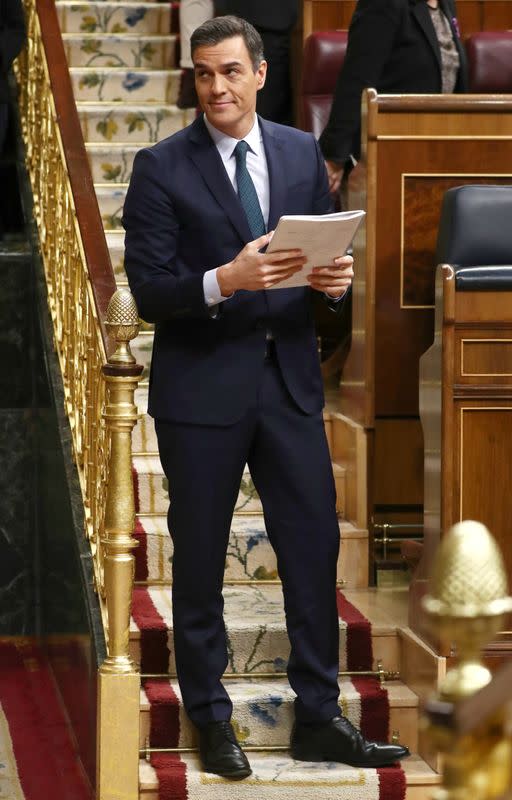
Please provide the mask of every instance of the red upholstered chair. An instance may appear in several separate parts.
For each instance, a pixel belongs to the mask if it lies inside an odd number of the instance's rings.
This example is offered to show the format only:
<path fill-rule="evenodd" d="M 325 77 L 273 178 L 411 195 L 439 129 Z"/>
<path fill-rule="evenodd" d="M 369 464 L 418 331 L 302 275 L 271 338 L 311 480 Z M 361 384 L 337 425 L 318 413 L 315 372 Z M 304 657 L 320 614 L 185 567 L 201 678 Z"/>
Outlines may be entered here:
<path fill-rule="evenodd" d="M 468 38 L 466 42 L 466 48 L 468 59 L 470 92 L 477 93 L 512 93 L 512 31 L 502 31 L 498 32 L 479 32 Z"/>
<path fill-rule="evenodd" d="M 338 74 L 345 58 L 347 43 L 347 31 L 313 32 L 306 40 L 304 47 L 302 77 L 300 91 L 300 126 L 303 130 L 311 132 L 318 138 L 326 126 L 332 102 L 332 98 Z"/>

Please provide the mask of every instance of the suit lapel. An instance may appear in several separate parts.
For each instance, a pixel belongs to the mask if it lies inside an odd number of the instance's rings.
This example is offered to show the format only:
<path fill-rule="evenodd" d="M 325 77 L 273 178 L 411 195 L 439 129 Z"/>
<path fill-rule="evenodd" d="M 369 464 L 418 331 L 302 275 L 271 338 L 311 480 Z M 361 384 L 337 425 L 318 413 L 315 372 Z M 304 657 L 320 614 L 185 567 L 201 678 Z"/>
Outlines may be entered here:
<path fill-rule="evenodd" d="M 280 217 L 285 211 L 284 207 L 286 196 L 287 179 L 284 168 L 282 148 L 283 148 L 283 142 L 273 125 L 259 117 L 260 127 L 268 165 L 270 198 L 269 209 L 268 230 L 274 230 Z"/>
<path fill-rule="evenodd" d="M 210 191 L 224 211 L 241 238 L 244 244 L 253 239 L 249 226 L 247 218 L 224 167 L 221 157 L 214 143 L 209 134 L 201 116 L 192 124 L 189 134 L 189 140 L 191 144 L 189 151 L 190 158 L 194 162 Z"/>
<path fill-rule="evenodd" d="M 415 2 L 412 8 L 412 13 L 427 39 L 434 52 L 440 70 L 441 72 L 441 56 L 438 42 L 432 22 L 427 4 L 424 0 L 420 0 L 419 2 Z"/>

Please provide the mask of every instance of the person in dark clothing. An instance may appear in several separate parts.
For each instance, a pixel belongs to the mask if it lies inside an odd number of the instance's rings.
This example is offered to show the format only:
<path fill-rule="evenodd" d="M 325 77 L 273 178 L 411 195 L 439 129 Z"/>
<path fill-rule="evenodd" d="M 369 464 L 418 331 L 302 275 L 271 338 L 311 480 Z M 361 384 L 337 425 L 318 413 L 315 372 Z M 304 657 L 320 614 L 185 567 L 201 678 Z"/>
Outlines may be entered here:
<path fill-rule="evenodd" d="M 338 77 L 328 123 L 320 138 L 320 145 L 328 170 L 331 192 L 338 189 L 345 164 L 351 165 L 360 156 L 360 116 L 361 96 L 364 88 L 373 87 L 380 93 L 394 94 L 463 92 L 467 90 L 466 60 L 459 34 L 454 0 L 358 0 L 349 29 L 346 58 Z"/>
<path fill-rule="evenodd" d="M 290 37 L 298 16 L 298 0 L 215 0 L 215 10 L 218 15 L 229 14 L 243 18 L 252 24 L 259 33 L 263 41 L 265 57 L 269 67 L 265 87 L 258 93 L 257 112 L 266 119 L 288 125 L 293 123 L 293 103 L 290 72 Z"/>
<path fill-rule="evenodd" d="M 23 10 L 21 0 L 0 0 L 0 153 L 2 152 L 7 130 L 8 118 L 8 102 L 9 98 L 8 87 L 8 74 L 12 63 L 22 48 L 26 36 Z"/>

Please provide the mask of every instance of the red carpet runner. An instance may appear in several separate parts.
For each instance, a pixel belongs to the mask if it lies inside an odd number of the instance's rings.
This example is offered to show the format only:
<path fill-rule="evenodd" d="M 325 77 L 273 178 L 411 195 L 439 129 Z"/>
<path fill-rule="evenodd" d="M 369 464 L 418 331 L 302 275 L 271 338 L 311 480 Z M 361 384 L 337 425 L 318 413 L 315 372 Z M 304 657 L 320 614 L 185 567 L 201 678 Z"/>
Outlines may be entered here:
<path fill-rule="evenodd" d="M 156 608 L 146 588 L 137 588 L 134 595 L 133 616 L 141 632 L 142 672 L 167 672 L 169 662 L 167 624 Z M 146 680 L 143 686 L 150 704 L 150 744 L 155 747 L 178 747 L 180 742 L 180 700 L 170 683 L 162 680 Z M 202 796 L 195 772 L 196 765 L 190 757 L 177 754 L 152 754 L 151 763 L 158 776 L 160 800 L 192 800 Z M 353 677 L 350 682 L 359 695 L 361 731 L 369 738 L 387 741 L 389 733 L 389 705 L 387 693 L 377 679 L 365 677 Z M 373 660 L 370 622 L 350 603 L 342 593 L 338 591 L 338 611 L 340 618 L 346 625 L 347 670 L 367 670 L 372 668 Z M 402 800 L 405 796 L 405 775 L 400 767 L 362 771 L 377 774 L 376 787 L 378 800 Z M 350 800 L 354 796 L 348 791 L 340 794 L 338 788 L 333 786 L 334 796 Z M 226 797 L 244 798 L 243 787 L 239 784 L 238 793 L 232 795 L 226 786 Z M 264 800 L 265 790 L 261 784 L 261 800 Z M 369 788 L 366 797 L 371 797 L 372 793 Z M 250 754 L 250 759 L 254 761 L 254 754 Z M 254 796 L 248 791 L 247 797 Z"/>
<path fill-rule="evenodd" d="M 3 785 L 9 786 L 9 794 L 3 795 L 10 800 L 42 800 L 48 798 L 57 798 L 61 800 L 92 800 L 92 791 L 84 774 L 73 744 L 66 719 L 50 669 L 41 649 L 29 639 L 0 639 L 0 757 Z"/>

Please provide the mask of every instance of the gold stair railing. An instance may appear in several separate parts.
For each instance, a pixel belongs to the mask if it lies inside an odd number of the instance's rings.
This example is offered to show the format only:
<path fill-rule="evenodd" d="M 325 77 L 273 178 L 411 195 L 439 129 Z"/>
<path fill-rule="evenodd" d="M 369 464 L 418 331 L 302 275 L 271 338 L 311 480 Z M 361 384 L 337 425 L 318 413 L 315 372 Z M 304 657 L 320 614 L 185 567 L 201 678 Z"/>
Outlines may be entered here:
<path fill-rule="evenodd" d="M 108 655 L 98 674 L 97 777 L 97 800 L 138 799 L 138 743 L 140 678 L 129 655 L 129 625 L 134 572 L 134 495 L 131 471 L 131 433 L 138 417 L 133 395 L 142 371 L 130 353 L 129 342 L 138 333 L 138 316 L 134 300 L 127 289 L 117 292 L 71 85 L 54 0 L 25 0 L 28 41 L 16 64 L 21 125 L 47 287 L 49 307 L 53 323 L 54 342 L 62 374 L 65 409 L 70 423 L 72 447 L 83 499 L 86 538 L 90 544 L 94 567 L 94 577 L 102 614 Z M 109 346 L 107 327 L 116 341 L 116 349 Z"/>

